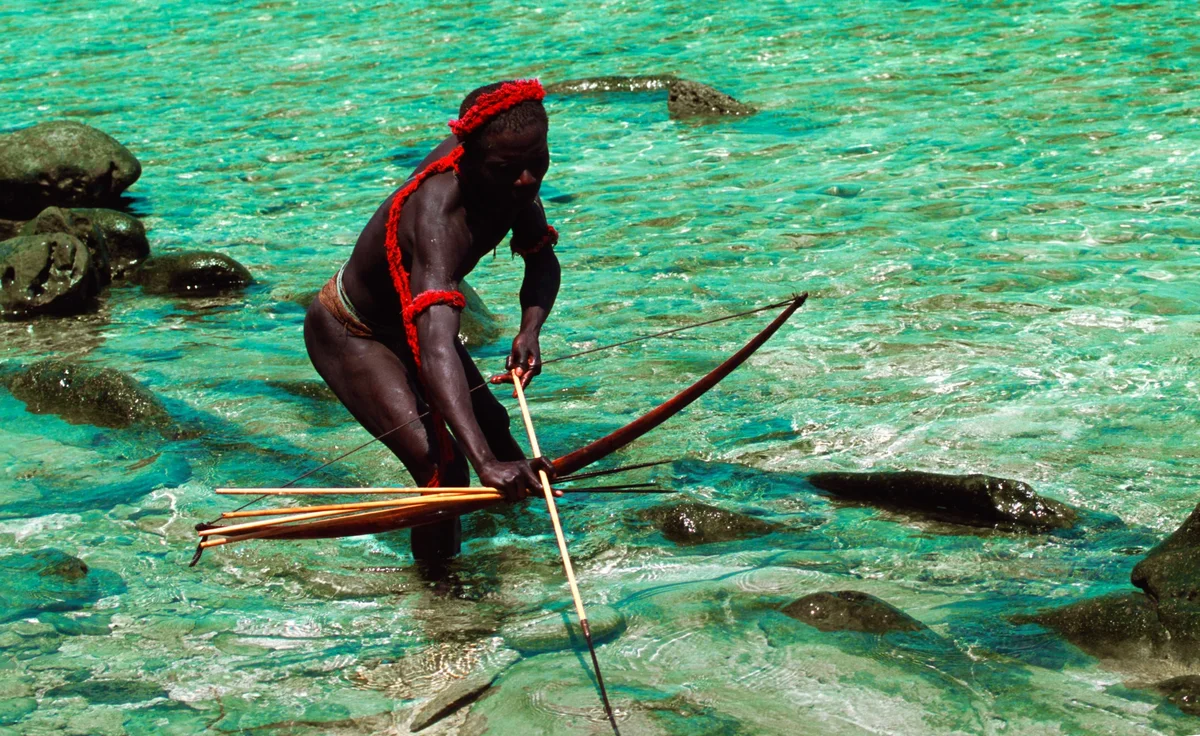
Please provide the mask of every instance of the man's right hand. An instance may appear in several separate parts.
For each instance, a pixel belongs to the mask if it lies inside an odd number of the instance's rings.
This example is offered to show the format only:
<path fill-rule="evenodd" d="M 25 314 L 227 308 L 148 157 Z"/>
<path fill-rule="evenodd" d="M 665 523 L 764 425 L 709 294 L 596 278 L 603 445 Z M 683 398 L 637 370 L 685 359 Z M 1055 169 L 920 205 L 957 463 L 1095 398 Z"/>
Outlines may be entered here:
<path fill-rule="evenodd" d="M 542 486 L 537 476 L 527 460 L 499 461 L 492 462 L 477 470 L 482 486 L 494 488 L 503 493 L 507 501 L 514 502 L 522 500 L 532 493 L 542 493 Z"/>

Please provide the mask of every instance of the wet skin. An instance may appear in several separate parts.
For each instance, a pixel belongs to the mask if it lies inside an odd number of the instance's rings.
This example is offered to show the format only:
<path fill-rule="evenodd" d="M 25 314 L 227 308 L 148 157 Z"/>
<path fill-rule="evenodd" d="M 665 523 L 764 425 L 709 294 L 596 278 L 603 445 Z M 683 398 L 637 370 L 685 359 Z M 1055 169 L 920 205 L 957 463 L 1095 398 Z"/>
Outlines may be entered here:
<path fill-rule="evenodd" d="M 535 472 L 511 434 L 508 412 L 487 389 L 469 390 L 485 381 L 458 338 L 460 311 L 449 306 L 436 304 L 415 318 L 422 355 L 419 379 L 402 327 L 399 301 L 387 265 L 385 241 L 386 220 L 394 193 L 381 204 L 360 235 L 342 277 L 347 296 L 366 323 L 395 326 L 395 334 L 369 339 L 351 336 L 317 299 L 305 319 L 305 341 L 313 365 L 354 417 L 375 436 L 411 421 L 431 404 L 441 411 L 454 437 L 454 462 L 442 472 L 442 486 L 469 485 L 468 461 L 483 485 L 500 489 L 510 501 L 542 490 Z M 462 159 L 459 176 L 450 172 L 430 177 L 403 204 L 397 233 L 414 296 L 428 290 L 455 290 L 483 256 L 498 246 L 509 231 L 536 241 L 547 227 L 538 191 L 549 164 L 546 130 L 538 125 L 530 130 L 493 135 Z M 552 249 L 546 248 L 524 259 L 525 272 L 520 294 L 522 318 L 506 367 L 517 369 L 526 385 L 540 370 L 539 334 L 559 290 L 560 266 Z M 402 461 L 417 483 L 424 485 L 434 472 L 437 447 L 428 417 L 381 440 Z M 417 171 L 450 152 L 458 142 L 450 136 L 424 158 Z"/>

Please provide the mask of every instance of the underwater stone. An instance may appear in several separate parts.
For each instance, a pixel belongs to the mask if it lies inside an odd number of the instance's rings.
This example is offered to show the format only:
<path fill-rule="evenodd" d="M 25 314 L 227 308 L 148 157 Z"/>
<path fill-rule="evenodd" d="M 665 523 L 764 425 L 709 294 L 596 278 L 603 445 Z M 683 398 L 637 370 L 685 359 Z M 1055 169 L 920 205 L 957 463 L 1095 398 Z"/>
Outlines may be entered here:
<path fill-rule="evenodd" d="M 0 242 L 17 236 L 18 233 L 25 221 L 23 220 L 11 220 L 0 218 Z"/>
<path fill-rule="evenodd" d="M 9 378 L 8 387 L 14 397 L 26 404 L 26 410 L 35 414 L 54 414 L 73 424 L 88 424 L 111 428 L 125 428 L 135 425 L 162 427 L 171 423 L 168 413 L 157 397 L 130 376 L 113 368 L 102 368 L 60 360 L 51 359 L 33 364 Z"/>
<path fill-rule="evenodd" d="M 116 201 L 121 193 L 136 181 L 141 173 L 141 164 L 127 149 L 110 136 L 92 127 L 74 121 L 57 121 L 37 125 L 0 137 L 0 216 L 16 219 L 32 217 L 48 206 L 102 206 Z"/>
<path fill-rule="evenodd" d="M 1134 568 L 1131 575 L 1131 582 L 1143 590 L 1155 601 L 1181 600 L 1200 605 L 1200 505 L 1198 505 L 1178 529 L 1151 550 Z"/>
<path fill-rule="evenodd" d="M 781 611 L 786 615 L 823 631 L 852 631 L 875 634 L 921 631 L 927 629 L 921 622 L 877 597 L 857 591 L 824 591 L 805 596 L 785 606 Z"/>
<path fill-rule="evenodd" d="M 90 219 L 93 225 L 105 241 L 110 259 L 113 279 L 122 279 L 132 272 L 136 266 L 149 256 L 150 249 L 144 226 L 136 217 L 115 210 L 99 208 L 83 208 L 71 210 L 75 215 Z"/>
<path fill-rule="evenodd" d="M 106 571 L 92 571 L 82 560 L 53 548 L 45 548 L 31 553 L 0 556 L 0 622 L 19 620 L 43 612 L 61 612 L 78 610 L 104 596 L 124 591 L 124 587 L 119 577 Z M 49 632 L 54 628 L 48 624 L 41 624 Z"/>
<path fill-rule="evenodd" d="M 501 331 L 499 320 L 490 311 L 478 293 L 465 280 L 460 282 L 459 287 L 465 298 L 466 304 L 465 308 L 461 311 L 459 337 L 467 347 L 485 345 L 494 341 L 500 337 Z"/>
<path fill-rule="evenodd" d="M 586 647 L 586 641 L 575 618 L 561 613 L 554 613 L 523 622 L 507 625 L 499 632 L 507 645 L 523 654 L 530 654 Z M 627 624 L 625 616 L 611 606 L 599 605 L 587 608 L 589 625 L 594 643 L 598 645 L 615 638 L 625 631 Z"/>
<path fill-rule="evenodd" d="M 547 94 L 591 94 L 615 92 L 633 92 L 665 90 L 680 80 L 672 75 L 644 75 L 640 76 L 609 76 L 593 77 L 550 84 L 545 88 Z"/>
<path fill-rule="evenodd" d="M 418 709 L 408 728 L 414 733 L 428 727 L 476 701 L 489 690 L 500 672 L 496 671 L 491 673 L 483 673 L 469 676 L 447 687 Z"/>
<path fill-rule="evenodd" d="M 1161 652 L 1171 636 L 1159 620 L 1153 603 L 1140 593 L 1128 593 L 1090 599 L 1033 614 L 1012 617 L 1013 623 L 1037 623 L 1058 633 L 1081 650 L 1098 658 L 1143 658 L 1151 652 Z"/>
<path fill-rule="evenodd" d="M 83 682 L 65 684 L 51 689 L 45 694 L 46 698 L 82 697 L 94 704 L 117 705 L 143 702 L 161 697 L 167 697 L 167 693 L 159 686 L 142 680 L 90 680 Z"/>
<path fill-rule="evenodd" d="M 862 185 L 850 184 L 836 184 L 825 187 L 819 190 L 819 193 L 830 196 L 848 199 L 857 197 L 863 190 Z"/>
<path fill-rule="evenodd" d="M 223 254 L 203 251 L 193 251 L 149 258 L 130 277 L 130 281 L 141 286 L 148 294 L 168 294 L 185 297 L 207 297 L 242 289 L 253 283 L 253 277 L 243 265 Z"/>
<path fill-rule="evenodd" d="M 670 117 L 674 119 L 696 117 L 723 116 L 741 116 L 754 114 L 757 110 L 707 85 L 686 80 L 678 80 L 669 86 L 668 109 Z"/>
<path fill-rule="evenodd" d="M 0 724 L 7 725 L 16 723 L 37 709 L 37 702 L 34 698 L 26 697 L 0 700 Z"/>
<path fill-rule="evenodd" d="M 98 287 L 106 286 L 111 282 L 112 270 L 109 251 L 103 235 L 99 232 L 90 218 L 82 215 L 77 216 L 70 210 L 57 207 L 49 207 L 40 212 L 35 218 L 25 223 L 19 232 L 18 236 L 31 236 L 55 233 L 64 233 L 73 236 L 86 246 L 91 258 L 92 272 L 96 277 Z"/>
<path fill-rule="evenodd" d="M 1200 716 L 1200 675 L 1185 675 L 1166 680 L 1155 685 L 1154 689 L 1166 696 L 1167 700 L 1173 704 L 1185 713 L 1195 716 Z"/>
<path fill-rule="evenodd" d="M 837 497 L 904 511 L 918 511 L 940 520 L 972 526 L 997 528 L 1012 531 L 1041 531 L 1070 528 L 1077 521 L 1076 511 L 1063 503 L 1039 496 L 1024 482 L 976 474 L 958 476 L 915 471 L 852 473 L 837 472 L 814 474 L 807 479 L 812 485 Z"/>
<path fill-rule="evenodd" d="M 64 232 L 12 238 L 0 243 L 0 315 L 9 318 L 22 318 L 44 314 L 67 315 L 83 313 L 93 306 L 99 283 L 87 247 L 75 237 Z"/>
<path fill-rule="evenodd" d="M 738 736 L 754 733 L 737 720 L 710 707 L 690 700 L 680 694 L 667 699 L 639 703 L 656 723 L 672 736 Z"/>
<path fill-rule="evenodd" d="M 668 540 L 683 545 L 714 543 L 765 535 L 776 531 L 776 525 L 740 513 L 701 503 L 687 502 L 680 504 L 649 509 L 641 514 L 642 518 L 655 522 Z"/>

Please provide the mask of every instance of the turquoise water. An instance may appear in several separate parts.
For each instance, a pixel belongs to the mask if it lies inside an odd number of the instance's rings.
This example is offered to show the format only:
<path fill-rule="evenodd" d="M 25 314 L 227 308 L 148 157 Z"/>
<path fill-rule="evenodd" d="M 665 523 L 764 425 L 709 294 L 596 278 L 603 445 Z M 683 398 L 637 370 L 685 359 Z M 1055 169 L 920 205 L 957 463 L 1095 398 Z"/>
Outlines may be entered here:
<path fill-rule="evenodd" d="M 453 679 L 503 659 L 502 625 L 569 605 L 544 509 L 473 517 L 470 542 L 449 583 L 427 584 L 412 570 L 403 537 L 215 549 L 191 570 L 192 524 L 230 506 L 212 496 L 214 486 L 279 484 L 367 438 L 338 405 L 289 393 L 280 382 L 314 380 L 300 337 L 303 310 L 290 299 L 318 288 L 345 257 L 365 220 L 435 142 L 465 91 L 495 78 L 670 73 L 714 85 L 761 110 L 757 116 L 706 125 L 670 121 L 662 95 L 550 98 L 552 167 L 542 195 L 563 237 L 564 288 L 542 342 L 547 357 L 812 291 L 812 300 L 755 358 L 683 415 L 621 454 L 620 461 L 685 458 L 634 477 L 781 523 L 783 531 L 745 543 L 675 547 L 636 515 L 662 499 L 570 497 L 561 506 L 586 601 L 621 610 L 629 628 L 598 652 L 627 733 L 1185 734 L 1200 726 L 1137 685 L 1180 672 L 1106 668 L 1055 639 L 1004 624 L 1003 615 L 1127 588 L 1129 568 L 1195 506 L 1200 469 L 1197 133 L 1200 43 L 1193 4 L 848 2 L 805 8 L 777 2 L 419 4 L 278 2 L 232 4 L 8 1 L 0 8 L 1 130 L 67 117 L 107 130 L 140 157 L 145 173 L 129 193 L 158 253 L 197 248 L 223 251 L 249 266 L 259 283 L 238 298 L 187 303 L 114 288 L 98 316 L 0 328 L 0 359 L 8 366 L 57 353 L 129 370 L 200 434 L 187 440 L 77 426 L 35 414 L 0 389 L 0 555 L 53 547 L 85 559 L 100 581 L 61 617 L 0 622 L 5 711 L 29 712 L 11 728 L 23 733 L 406 733 L 412 707 Z M 810 471 L 899 467 L 1006 475 L 1095 514 L 1081 533 L 1059 536 L 962 535 L 866 509 L 832 505 L 802 480 Z M 757 325 L 736 321 L 551 368 L 529 391 L 543 449 L 558 455 L 623 423 L 692 381 L 743 342 Z M 579 652 L 527 656 L 502 672 L 493 695 L 424 733 L 468 733 L 485 718 L 494 733 L 605 733 L 603 713 Z M 813 591 L 850 588 L 876 594 L 931 626 L 937 638 L 904 642 L 821 634 L 770 612 L 771 607 Z M 486 259 L 471 281 L 510 331 L 517 323 L 518 263 Z M 370 448 L 316 477 L 322 484 L 404 484 L 407 476 L 383 449 Z M 475 350 L 484 367 L 500 366 L 505 340 Z"/>

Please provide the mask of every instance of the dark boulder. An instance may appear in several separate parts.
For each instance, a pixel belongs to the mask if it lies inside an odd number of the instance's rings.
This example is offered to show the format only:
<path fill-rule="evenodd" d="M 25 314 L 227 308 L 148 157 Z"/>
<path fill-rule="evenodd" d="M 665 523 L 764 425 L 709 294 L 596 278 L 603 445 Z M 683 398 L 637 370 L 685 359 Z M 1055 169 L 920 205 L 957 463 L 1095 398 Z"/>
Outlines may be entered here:
<path fill-rule="evenodd" d="M 90 569 L 82 560 L 54 548 L 46 548 L 29 553 L 0 556 L 0 622 L 20 620 L 44 612 L 62 612 L 79 610 L 102 597 L 123 592 L 124 586 L 119 577 L 107 571 Z"/>
<path fill-rule="evenodd" d="M 721 542 L 766 535 L 778 530 L 776 525 L 750 516 L 703 503 L 687 502 L 679 504 L 652 508 L 642 513 L 642 518 L 656 523 L 667 539 L 678 544 L 687 545 Z"/>
<path fill-rule="evenodd" d="M 1014 623 L 1036 623 L 1054 631 L 1083 651 L 1100 659 L 1143 659 L 1148 655 L 1164 655 L 1170 646 L 1170 634 L 1160 621 L 1154 604 L 1140 593 L 1125 593 L 1084 600 L 1061 607 L 1011 618 Z"/>
<path fill-rule="evenodd" d="M 670 117 L 676 119 L 751 115 L 756 112 L 755 108 L 744 104 L 729 96 L 707 85 L 686 80 L 679 80 L 669 86 L 668 111 Z"/>
<path fill-rule="evenodd" d="M 43 314 L 64 315 L 83 313 L 95 306 L 94 298 L 99 288 L 99 280 L 93 266 L 91 256 L 86 246 L 74 236 L 63 233 L 51 233 L 10 239 L 0 243 L 0 315 L 9 318 L 25 318 Z"/>
<path fill-rule="evenodd" d="M 1164 695 L 1169 701 L 1185 713 L 1195 716 L 1200 716 L 1200 675 L 1183 675 L 1156 684 L 1154 688 Z"/>
<path fill-rule="evenodd" d="M 48 206 L 102 206 L 116 201 L 121 193 L 136 181 L 141 173 L 141 165 L 127 149 L 104 132 L 74 121 L 57 121 L 37 125 L 0 137 L 0 217 L 19 219 L 32 217 Z"/>
<path fill-rule="evenodd" d="M 148 294 L 167 294 L 184 297 L 208 297 L 242 289 L 253 283 L 253 278 L 245 267 L 233 259 L 220 253 L 194 251 L 149 258 L 130 278 L 132 282 L 142 286 Z"/>
<path fill-rule="evenodd" d="M 812 475 L 808 479 L 812 485 L 839 498 L 877 505 L 889 509 L 922 513 L 936 520 L 978 527 L 988 527 L 1012 531 L 1042 531 L 1071 528 L 1077 520 L 1077 512 L 1065 504 L 1039 496 L 1024 482 L 976 474 L 959 476 L 915 471 L 897 472 L 849 473 L 835 472 Z"/>
<path fill-rule="evenodd" d="M 786 615 L 823 631 L 851 631 L 875 634 L 883 634 L 893 632 L 915 632 L 927 629 L 922 623 L 877 597 L 857 591 L 826 591 L 808 595 L 790 603 L 781 610 Z"/>
<path fill-rule="evenodd" d="M 104 239 L 110 259 L 113 279 L 123 278 L 149 255 L 150 250 L 144 226 L 137 218 L 125 213 L 109 209 L 97 208 L 83 208 L 72 210 L 76 217 L 87 217 Z"/>
<path fill-rule="evenodd" d="M 1152 599 L 1158 602 L 1177 601 L 1194 604 L 1200 608 L 1200 507 L 1198 505 L 1178 529 L 1150 551 L 1134 568 L 1131 575 L 1132 583 L 1143 590 Z"/>
<path fill-rule="evenodd" d="M 15 397 L 25 403 L 27 411 L 36 414 L 55 414 L 72 424 L 88 424 L 112 428 L 126 428 L 134 425 L 164 427 L 172 422 L 161 401 L 134 379 L 118 370 L 52 359 L 35 363 L 9 377 L 7 381 L 9 389 Z"/>
<path fill-rule="evenodd" d="M 84 215 L 78 215 L 71 210 L 57 207 L 49 207 L 24 224 L 18 234 L 20 236 L 31 236 L 55 233 L 63 233 L 71 235 L 86 245 L 91 259 L 92 269 L 96 276 L 99 288 L 111 283 L 112 273 L 109 251 L 104 236 L 99 232 L 90 218 Z"/>

